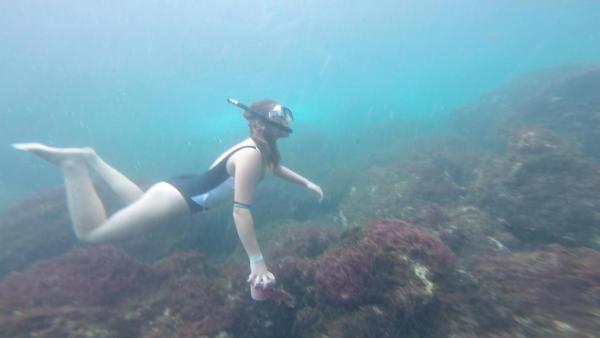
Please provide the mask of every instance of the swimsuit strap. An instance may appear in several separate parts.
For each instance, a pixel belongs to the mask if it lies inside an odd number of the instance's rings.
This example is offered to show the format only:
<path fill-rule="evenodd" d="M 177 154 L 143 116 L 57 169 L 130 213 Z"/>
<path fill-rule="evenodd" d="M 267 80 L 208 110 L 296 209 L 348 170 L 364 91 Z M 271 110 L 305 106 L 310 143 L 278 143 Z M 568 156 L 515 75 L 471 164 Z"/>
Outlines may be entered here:
<path fill-rule="evenodd" d="M 245 148 L 253 148 L 260 152 L 258 148 L 259 147 L 253 146 L 248 145 L 246 146 L 242 146 L 231 151 L 223 160 L 216 164 L 213 168 L 215 168 L 223 164 L 227 164 L 226 163 L 231 156 L 238 151 Z"/>

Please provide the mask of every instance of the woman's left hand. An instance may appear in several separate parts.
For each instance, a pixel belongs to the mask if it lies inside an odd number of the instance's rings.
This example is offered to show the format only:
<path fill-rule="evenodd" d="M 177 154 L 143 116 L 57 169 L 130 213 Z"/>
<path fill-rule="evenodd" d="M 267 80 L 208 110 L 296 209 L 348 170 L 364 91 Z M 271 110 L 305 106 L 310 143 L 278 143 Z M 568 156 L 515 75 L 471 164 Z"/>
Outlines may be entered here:
<path fill-rule="evenodd" d="M 311 182 L 309 182 L 306 186 L 308 189 L 314 192 L 318 195 L 318 199 L 319 203 L 322 202 L 323 198 L 323 192 L 321 188 L 317 185 Z"/>

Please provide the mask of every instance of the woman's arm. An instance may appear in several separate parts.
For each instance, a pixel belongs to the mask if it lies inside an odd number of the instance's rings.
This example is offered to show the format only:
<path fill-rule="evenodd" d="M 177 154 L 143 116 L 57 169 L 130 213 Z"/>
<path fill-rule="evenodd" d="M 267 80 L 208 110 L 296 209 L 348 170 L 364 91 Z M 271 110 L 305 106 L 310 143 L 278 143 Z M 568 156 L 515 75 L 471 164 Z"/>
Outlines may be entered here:
<path fill-rule="evenodd" d="M 255 229 L 252 215 L 250 210 L 253 200 L 254 191 L 260 175 L 262 166 L 260 155 L 253 151 L 246 151 L 236 154 L 235 163 L 235 186 L 233 216 L 238 235 L 249 258 L 250 262 L 251 273 L 248 281 L 256 285 L 260 285 L 266 287 L 275 282 L 275 278 L 273 274 L 269 272 L 264 261 L 259 245 L 256 239 Z"/>
<path fill-rule="evenodd" d="M 310 181 L 304 177 L 288 168 L 282 165 L 280 165 L 273 169 L 273 174 L 279 177 L 291 182 L 299 185 L 306 186 L 310 183 Z"/>
<path fill-rule="evenodd" d="M 282 165 L 278 165 L 273 171 L 273 174 L 290 182 L 304 186 L 310 190 L 311 190 L 317 194 L 320 202 L 323 198 L 323 193 L 320 187 L 306 178 L 290 169 Z"/>

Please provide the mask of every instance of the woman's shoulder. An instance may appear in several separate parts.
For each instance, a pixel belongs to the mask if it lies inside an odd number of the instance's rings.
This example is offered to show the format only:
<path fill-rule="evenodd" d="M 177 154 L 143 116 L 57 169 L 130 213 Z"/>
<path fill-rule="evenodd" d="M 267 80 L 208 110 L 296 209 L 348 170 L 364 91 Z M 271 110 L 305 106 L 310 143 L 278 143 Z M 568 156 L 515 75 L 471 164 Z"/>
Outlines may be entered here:
<path fill-rule="evenodd" d="M 262 172 L 263 166 L 262 156 L 260 152 L 254 143 L 249 143 L 243 142 L 234 147 L 231 151 L 228 156 L 227 164 L 228 172 L 233 172 L 234 168 L 244 168 L 244 170 L 256 171 L 257 172 Z"/>
<path fill-rule="evenodd" d="M 260 154 L 260 151 L 258 147 L 255 142 L 250 138 L 248 138 L 244 140 L 231 147 L 224 153 L 225 155 L 230 154 L 236 153 L 242 151 L 245 153 L 251 152 L 248 150 L 254 150 L 255 154 L 256 152 Z"/>
<path fill-rule="evenodd" d="M 243 150 L 242 148 L 249 148 L 249 149 L 253 147 L 257 149 L 256 145 L 252 139 L 248 138 L 232 146 L 220 154 L 211 165 L 210 168 L 212 168 L 224 160 L 224 159 L 233 157 L 238 151 Z"/>
<path fill-rule="evenodd" d="M 219 162 L 219 159 L 227 158 L 232 159 L 240 157 L 249 158 L 261 158 L 261 154 L 259 149 L 254 141 L 250 137 L 236 144 L 228 149 L 224 152 L 222 154 L 216 162 Z"/>

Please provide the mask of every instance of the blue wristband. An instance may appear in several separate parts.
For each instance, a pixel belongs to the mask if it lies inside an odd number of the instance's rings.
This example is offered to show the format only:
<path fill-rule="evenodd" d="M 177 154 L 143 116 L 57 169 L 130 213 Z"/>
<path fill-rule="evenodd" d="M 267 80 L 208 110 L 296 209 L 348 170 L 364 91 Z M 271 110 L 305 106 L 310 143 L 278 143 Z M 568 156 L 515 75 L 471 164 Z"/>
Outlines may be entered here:
<path fill-rule="evenodd" d="M 251 205 L 250 204 L 246 204 L 233 201 L 233 207 L 236 208 L 241 208 L 250 210 L 251 209 Z"/>
<path fill-rule="evenodd" d="M 251 264 L 254 264 L 264 260 L 262 255 L 260 253 L 259 255 L 251 256 L 249 258 Z"/>

